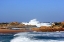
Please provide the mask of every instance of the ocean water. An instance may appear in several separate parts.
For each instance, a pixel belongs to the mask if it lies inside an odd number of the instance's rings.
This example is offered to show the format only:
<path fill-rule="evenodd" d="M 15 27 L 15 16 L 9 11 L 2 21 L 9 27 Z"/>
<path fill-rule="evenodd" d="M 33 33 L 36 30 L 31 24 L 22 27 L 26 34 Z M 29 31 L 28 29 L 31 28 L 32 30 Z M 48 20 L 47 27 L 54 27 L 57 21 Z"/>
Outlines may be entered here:
<path fill-rule="evenodd" d="M 22 33 L 12 34 L 0 34 L 0 42 L 64 42 L 64 32 L 20 32 Z"/>

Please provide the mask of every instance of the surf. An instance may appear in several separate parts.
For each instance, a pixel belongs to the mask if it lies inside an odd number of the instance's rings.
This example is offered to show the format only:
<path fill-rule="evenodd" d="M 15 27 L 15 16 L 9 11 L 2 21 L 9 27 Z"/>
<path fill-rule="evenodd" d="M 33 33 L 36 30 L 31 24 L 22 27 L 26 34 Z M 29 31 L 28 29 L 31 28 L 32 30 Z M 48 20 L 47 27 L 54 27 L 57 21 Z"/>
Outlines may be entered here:
<path fill-rule="evenodd" d="M 13 39 L 10 40 L 10 42 L 64 42 L 64 35 L 63 37 L 64 32 L 58 32 L 60 33 L 56 32 L 22 32 L 24 33 L 19 33 L 15 34 Z M 40 38 L 39 39 L 39 37 L 40 37 Z M 42 37 L 42 38 L 41 39 L 41 37 Z M 56 38 L 56 39 L 55 40 L 55 38 Z M 62 39 L 62 40 L 61 41 L 61 39 Z"/>

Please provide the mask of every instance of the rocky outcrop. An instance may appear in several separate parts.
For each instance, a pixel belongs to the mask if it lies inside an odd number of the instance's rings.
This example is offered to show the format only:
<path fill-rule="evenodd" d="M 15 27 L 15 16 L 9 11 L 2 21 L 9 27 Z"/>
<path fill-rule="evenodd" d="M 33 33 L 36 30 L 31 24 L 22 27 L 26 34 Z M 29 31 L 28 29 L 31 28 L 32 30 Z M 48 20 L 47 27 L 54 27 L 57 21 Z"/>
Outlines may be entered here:
<path fill-rule="evenodd" d="M 40 32 L 38 31 L 45 32 L 51 32 L 60 31 L 64 31 L 64 22 L 55 22 L 50 26 L 42 26 L 38 28 L 36 25 L 27 25 L 20 23 L 16 22 L 13 22 L 9 23 L 0 23 L 0 29 L 7 29 L 11 28 L 9 29 L 14 28 L 19 28 L 23 30 L 28 30 L 35 31 Z"/>
<path fill-rule="evenodd" d="M 40 31 L 39 28 L 31 28 L 32 31 L 38 31 L 36 32 Z"/>
<path fill-rule="evenodd" d="M 38 31 L 36 30 L 43 32 L 51 32 L 60 31 L 64 31 L 64 22 L 55 22 L 51 25 L 53 26 L 42 26 L 38 28 L 40 29 L 36 28 L 33 28 L 34 31 Z"/>

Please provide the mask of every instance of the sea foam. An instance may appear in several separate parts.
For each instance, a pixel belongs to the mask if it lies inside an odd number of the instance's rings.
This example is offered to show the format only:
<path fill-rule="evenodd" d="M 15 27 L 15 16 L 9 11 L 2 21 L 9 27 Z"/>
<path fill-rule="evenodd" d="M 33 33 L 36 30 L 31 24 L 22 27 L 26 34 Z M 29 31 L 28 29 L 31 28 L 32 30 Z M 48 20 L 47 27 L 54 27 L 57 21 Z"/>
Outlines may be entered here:
<path fill-rule="evenodd" d="M 64 33 L 62 32 L 57 33 L 59 32 L 42 32 L 44 33 L 40 32 L 35 32 L 37 33 L 33 32 L 34 33 L 28 32 L 24 32 L 22 33 L 18 33 L 14 35 L 15 37 L 11 40 L 9 41 L 12 42 L 64 42 L 64 40 L 59 40 L 47 39 L 35 39 L 31 37 L 39 36 L 43 36 L 44 37 L 45 36 L 50 37 L 64 37 L 63 34 L 64 36 Z"/>

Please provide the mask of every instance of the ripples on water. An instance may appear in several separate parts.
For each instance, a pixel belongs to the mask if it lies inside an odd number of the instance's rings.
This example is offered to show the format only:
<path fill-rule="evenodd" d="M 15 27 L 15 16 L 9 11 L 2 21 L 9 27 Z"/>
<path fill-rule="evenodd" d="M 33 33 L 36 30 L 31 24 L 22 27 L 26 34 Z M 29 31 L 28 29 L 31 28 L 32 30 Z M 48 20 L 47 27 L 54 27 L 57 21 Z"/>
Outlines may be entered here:
<path fill-rule="evenodd" d="M 11 42 L 9 41 L 13 38 L 13 34 L 0 34 L 0 42 Z"/>
<path fill-rule="evenodd" d="M 24 33 L 11 34 L 0 34 L 0 42 L 64 42 L 64 32 L 22 32 Z"/>

